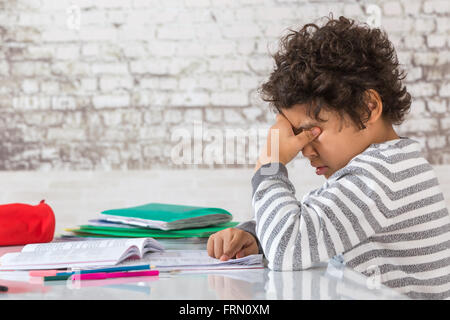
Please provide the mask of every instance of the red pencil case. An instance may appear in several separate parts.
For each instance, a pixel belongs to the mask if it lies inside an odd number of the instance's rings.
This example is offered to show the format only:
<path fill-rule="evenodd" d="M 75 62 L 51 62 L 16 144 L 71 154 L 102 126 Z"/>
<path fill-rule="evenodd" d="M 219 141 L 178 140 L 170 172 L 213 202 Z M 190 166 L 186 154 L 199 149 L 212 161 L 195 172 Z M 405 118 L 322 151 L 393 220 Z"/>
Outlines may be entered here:
<path fill-rule="evenodd" d="M 55 227 L 55 217 L 52 208 L 42 200 L 38 205 L 31 205 L 19 203 L 0 205 L 0 246 L 17 245 L 23 245 L 33 243 L 43 243 L 52 241 L 53 239 Z"/>

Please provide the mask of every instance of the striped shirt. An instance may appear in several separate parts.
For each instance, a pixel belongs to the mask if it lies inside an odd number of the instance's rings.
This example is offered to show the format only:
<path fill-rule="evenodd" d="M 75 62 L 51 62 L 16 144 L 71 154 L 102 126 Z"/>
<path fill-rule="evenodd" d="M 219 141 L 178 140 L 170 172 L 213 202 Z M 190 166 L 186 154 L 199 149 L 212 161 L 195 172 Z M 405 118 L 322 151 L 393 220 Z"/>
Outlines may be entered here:
<path fill-rule="evenodd" d="M 323 186 L 310 192 L 300 201 L 296 200 L 294 187 L 289 180 L 286 167 L 278 163 L 278 171 L 264 176 L 260 171 L 271 164 L 267 164 L 256 172 L 252 179 L 255 234 L 271 268 L 275 270 L 302 270 L 337 257 L 347 266 L 367 276 L 377 273 L 382 284 L 396 289 L 412 298 L 427 299 L 445 299 L 450 297 L 450 218 L 438 180 L 431 166 L 421 153 L 419 142 L 403 137 L 395 140 L 370 145 L 365 151 L 351 159 L 347 165 L 330 176 Z M 251 221 L 240 228 L 251 232 Z"/>

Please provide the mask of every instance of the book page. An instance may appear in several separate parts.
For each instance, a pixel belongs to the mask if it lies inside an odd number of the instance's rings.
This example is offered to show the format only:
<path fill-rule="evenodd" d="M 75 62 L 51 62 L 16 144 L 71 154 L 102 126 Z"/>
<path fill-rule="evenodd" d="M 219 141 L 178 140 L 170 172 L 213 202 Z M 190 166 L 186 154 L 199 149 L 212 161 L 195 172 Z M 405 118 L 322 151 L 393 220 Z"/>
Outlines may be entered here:
<path fill-rule="evenodd" d="M 73 267 L 79 265 L 111 265 L 116 264 L 127 249 L 121 248 L 98 248 L 82 249 L 78 248 L 69 250 L 41 251 L 43 252 L 34 251 L 7 254 L 0 258 L 0 270 L 8 270 L 13 269 L 17 270 L 26 269 L 37 269 Z"/>
<path fill-rule="evenodd" d="M 138 248 L 142 248 L 146 238 L 141 238 L 131 239 L 127 238 L 125 239 L 106 239 L 98 240 L 78 241 L 60 242 L 37 244 L 30 244 L 25 246 L 22 250 L 22 252 L 34 252 L 57 251 L 71 250 L 82 249 L 105 248 L 127 248 L 134 245 L 138 247 Z"/>

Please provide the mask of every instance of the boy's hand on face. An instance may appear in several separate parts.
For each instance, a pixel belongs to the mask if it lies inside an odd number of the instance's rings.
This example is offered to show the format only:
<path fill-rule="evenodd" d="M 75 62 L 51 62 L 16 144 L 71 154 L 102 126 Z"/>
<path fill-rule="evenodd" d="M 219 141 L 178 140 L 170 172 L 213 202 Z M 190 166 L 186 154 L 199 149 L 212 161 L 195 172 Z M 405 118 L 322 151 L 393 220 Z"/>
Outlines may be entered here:
<path fill-rule="evenodd" d="M 293 159 L 305 146 L 316 138 L 321 132 L 320 128 L 314 127 L 309 130 L 305 130 L 295 136 L 291 123 L 282 115 L 278 114 L 276 119 L 276 123 L 270 128 L 268 135 L 266 144 L 262 151 L 255 168 L 255 171 L 264 164 L 272 162 L 279 162 L 285 165 Z"/>
<path fill-rule="evenodd" d="M 229 260 L 231 258 L 241 258 L 248 255 L 259 253 L 257 241 L 254 236 L 248 232 L 235 228 L 227 228 L 211 235 L 208 240 L 207 247 L 208 254 L 212 257 L 225 261 Z"/>

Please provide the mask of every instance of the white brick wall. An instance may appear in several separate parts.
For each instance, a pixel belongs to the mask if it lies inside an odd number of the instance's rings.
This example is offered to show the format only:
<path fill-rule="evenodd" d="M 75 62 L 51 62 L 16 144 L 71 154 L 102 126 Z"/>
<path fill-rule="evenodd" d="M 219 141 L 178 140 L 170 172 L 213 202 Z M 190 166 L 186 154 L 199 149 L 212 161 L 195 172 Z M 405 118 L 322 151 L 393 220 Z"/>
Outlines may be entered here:
<path fill-rule="evenodd" d="M 382 0 L 368 1 L 222 0 L 57 0 L 3 0 L 0 15 L 2 45 L 0 51 L 0 169 L 143 169 L 174 166 L 169 153 L 175 142 L 170 139 L 172 132 L 178 128 L 190 128 L 196 123 L 225 132 L 230 128 L 268 127 L 274 116 L 257 95 L 257 89 L 270 73 L 273 63 L 270 54 L 275 52 L 279 38 L 289 28 L 297 28 L 332 12 L 335 18 L 341 15 L 370 22 L 369 5 L 377 5 L 381 14 L 379 21 L 394 42 L 400 61 L 408 72 L 406 84 L 413 97 L 413 105 L 407 121 L 398 128 L 400 134 L 417 138 L 430 162 L 438 164 L 450 160 L 450 2 L 437 0 Z"/>

